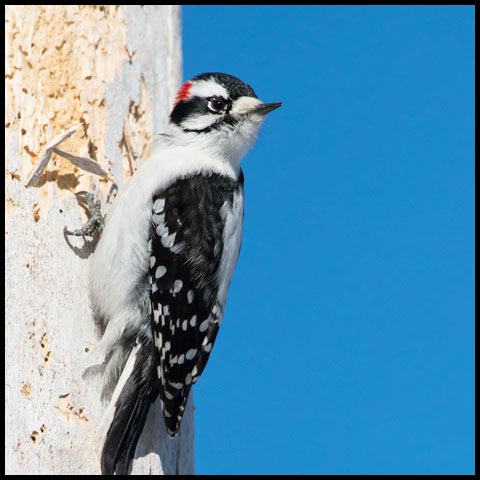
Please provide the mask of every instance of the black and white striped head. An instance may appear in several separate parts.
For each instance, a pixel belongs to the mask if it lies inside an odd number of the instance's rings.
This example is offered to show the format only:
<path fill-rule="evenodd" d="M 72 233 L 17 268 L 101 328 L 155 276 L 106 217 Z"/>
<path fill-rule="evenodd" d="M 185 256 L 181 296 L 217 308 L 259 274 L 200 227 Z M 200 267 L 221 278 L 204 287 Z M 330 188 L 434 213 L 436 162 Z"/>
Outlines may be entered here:
<path fill-rule="evenodd" d="M 203 73 L 184 83 L 177 93 L 175 104 L 170 116 L 170 123 L 176 130 L 178 134 L 186 134 L 192 140 L 215 150 L 226 156 L 231 156 L 239 160 L 255 142 L 261 124 L 266 114 L 281 106 L 281 103 L 262 103 L 250 86 L 234 76 L 222 73 Z"/>

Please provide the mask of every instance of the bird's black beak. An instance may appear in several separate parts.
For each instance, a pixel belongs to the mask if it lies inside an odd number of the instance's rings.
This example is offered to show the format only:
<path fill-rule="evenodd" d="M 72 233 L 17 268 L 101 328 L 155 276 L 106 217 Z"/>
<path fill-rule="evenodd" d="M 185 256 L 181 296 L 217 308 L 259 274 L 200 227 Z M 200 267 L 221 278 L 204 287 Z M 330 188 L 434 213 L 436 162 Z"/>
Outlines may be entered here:
<path fill-rule="evenodd" d="M 257 113 L 263 115 L 265 115 L 278 108 L 283 105 L 280 101 L 275 103 L 262 103 L 256 106 L 250 113 Z"/>

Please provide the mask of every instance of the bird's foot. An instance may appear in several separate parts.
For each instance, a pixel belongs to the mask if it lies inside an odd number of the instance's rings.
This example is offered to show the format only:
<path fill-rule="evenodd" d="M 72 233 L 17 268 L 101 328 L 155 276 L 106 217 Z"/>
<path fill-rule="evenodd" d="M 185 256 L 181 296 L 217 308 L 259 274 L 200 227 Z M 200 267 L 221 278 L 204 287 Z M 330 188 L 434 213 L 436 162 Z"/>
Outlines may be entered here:
<path fill-rule="evenodd" d="M 89 216 L 88 221 L 79 229 L 71 231 L 64 227 L 64 234 L 84 237 L 85 236 L 93 237 L 96 231 L 100 235 L 102 232 L 105 224 L 105 220 L 101 210 L 101 201 L 95 197 L 91 192 L 81 192 L 78 195 L 85 199 L 88 211 L 87 215 Z"/>

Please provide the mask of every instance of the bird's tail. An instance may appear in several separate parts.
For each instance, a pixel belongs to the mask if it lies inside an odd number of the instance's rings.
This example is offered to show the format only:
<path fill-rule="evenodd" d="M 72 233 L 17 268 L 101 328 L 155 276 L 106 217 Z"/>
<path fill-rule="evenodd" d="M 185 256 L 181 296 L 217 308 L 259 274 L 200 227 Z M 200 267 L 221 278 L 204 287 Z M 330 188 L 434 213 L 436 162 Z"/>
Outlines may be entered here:
<path fill-rule="evenodd" d="M 150 406 L 155 400 L 158 394 L 154 379 L 155 358 L 151 340 L 139 342 L 138 338 L 136 344 L 132 350 L 114 391 L 109 405 L 102 421 L 103 431 L 108 430 L 104 438 L 101 456 L 101 469 L 103 475 L 127 475 L 130 463 L 134 456 L 137 444 L 144 427 Z"/>

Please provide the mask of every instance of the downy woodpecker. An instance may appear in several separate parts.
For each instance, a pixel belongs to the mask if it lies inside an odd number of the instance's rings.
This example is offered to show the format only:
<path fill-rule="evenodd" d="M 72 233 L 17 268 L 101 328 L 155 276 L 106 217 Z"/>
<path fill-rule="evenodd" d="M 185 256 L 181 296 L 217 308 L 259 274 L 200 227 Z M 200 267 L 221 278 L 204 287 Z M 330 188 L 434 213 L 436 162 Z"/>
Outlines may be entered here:
<path fill-rule="evenodd" d="M 159 394 L 168 435 L 173 436 L 178 432 L 190 390 L 204 369 L 215 341 L 224 312 L 228 288 L 240 249 L 243 217 L 243 175 L 239 161 L 253 145 L 266 114 L 279 107 L 282 103 L 262 103 L 252 88 L 234 76 L 221 73 L 206 73 L 194 77 L 179 89 L 167 129 L 154 149 L 151 158 L 142 165 L 115 199 L 106 219 L 105 227 L 91 261 L 90 294 L 94 315 L 104 332 L 98 348 L 105 364 L 105 389 L 113 393 L 104 421 L 107 426 L 101 457 L 102 474 L 127 474 L 150 407 Z"/>

